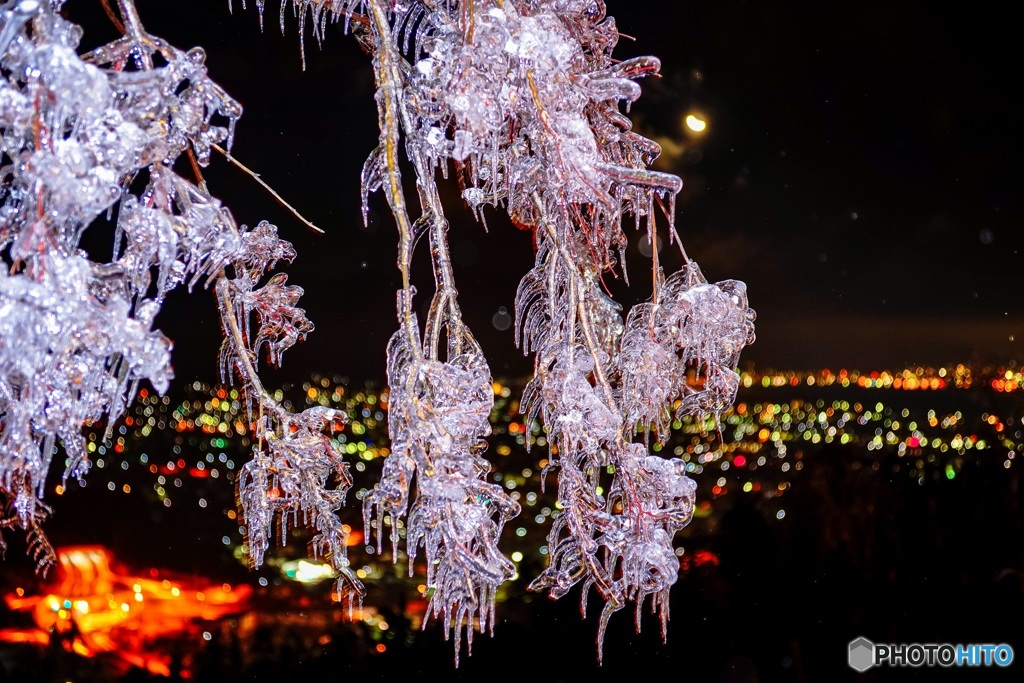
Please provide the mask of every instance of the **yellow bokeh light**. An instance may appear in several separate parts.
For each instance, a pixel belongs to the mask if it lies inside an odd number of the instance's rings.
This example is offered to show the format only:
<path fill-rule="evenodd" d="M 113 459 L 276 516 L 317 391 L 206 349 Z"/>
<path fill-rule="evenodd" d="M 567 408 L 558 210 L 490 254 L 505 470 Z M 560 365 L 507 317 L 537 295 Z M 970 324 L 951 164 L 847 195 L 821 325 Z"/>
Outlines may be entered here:
<path fill-rule="evenodd" d="M 692 113 L 685 116 L 685 123 L 688 129 L 696 133 L 704 133 L 707 127 L 707 121 L 702 116 Z"/>

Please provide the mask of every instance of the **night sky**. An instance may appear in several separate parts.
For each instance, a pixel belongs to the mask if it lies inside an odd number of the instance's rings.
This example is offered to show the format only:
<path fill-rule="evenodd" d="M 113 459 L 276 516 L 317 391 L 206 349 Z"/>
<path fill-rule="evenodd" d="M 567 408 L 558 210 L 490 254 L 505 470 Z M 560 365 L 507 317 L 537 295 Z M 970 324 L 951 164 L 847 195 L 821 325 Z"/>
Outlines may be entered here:
<path fill-rule="evenodd" d="M 608 3 L 623 34 L 616 57 L 652 54 L 662 59 L 662 77 L 642 81 L 644 94 L 631 110 L 637 131 L 661 141 L 666 151 L 657 166 L 685 179 L 677 225 L 687 251 L 711 280 L 740 279 L 748 283 L 751 306 L 758 312 L 758 339 L 740 361 L 764 367 L 884 369 L 919 364 L 1024 359 L 1024 311 L 1017 260 L 1024 244 L 1021 159 L 1024 106 L 1013 67 L 1020 62 L 1007 18 L 984 6 L 940 8 L 930 3 L 889 2 L 835 3 L 692 1 Z M 385 345 L 394 328 L 396 232 L 382 195 L 373 196 L 370 226 L 364 229 L 359 210 L 359 172 L 377 137 L 370 63 L 353 38 L 334 26 L 321 47 L 307 34 L 305 72 L 301 68 L 296 20 L 289 14 L 285 37 L 277 29 L 277 3 L 270 2 L 262 35 L 253 2 L 229 12 L 227 0 L 137 0 L 146 28 L 181 47 L 204 46 L 212 75 L 247 108 L 238 128 L 234 153 L 328 234 L 317 237 L 293 219 L 247 177 L 216 158 L 206 173 L 212 192 L 224 200 L 241 224 L 272 220 L 300 254 L 286 272 L 306 291 L 304 303 L 317 330 L 287 354 L 282 370 L 268 373 L 268 382 L 300 381 L 311 372 L 332 373 L 356 379 L 383 378 Z M 511 312 L 517 283 L 532 263 L 531 239 L 491 212 L 488 233 L 458 205 L 457 190 L 448 184 L 450 233 L 463 309 L 497 376 L 526 374 L 532 365 L 514 347 L 511 330 L 497 331 L 491 319 L 503 305 Z M 158 324 L 175 343 L 174 362 L 179 381 L 215 378 L 219 329 L 211 295 L 200 291 L 173 296 Z M 94 2 L 68 2 L 69 16 L 86 24 L 86 46 L 114 37 Z M 687 133 L 682 119 L 693 110 L 707 117 L 708 129 L 699 139 Z M 619 298 L 626 304 L 649 296 L 637 275 L 632 289 Z M 417 263 L 421 292 L 432 281 L 424 249 Z M 634 276 L 645 266 L 634 253 Z"/>

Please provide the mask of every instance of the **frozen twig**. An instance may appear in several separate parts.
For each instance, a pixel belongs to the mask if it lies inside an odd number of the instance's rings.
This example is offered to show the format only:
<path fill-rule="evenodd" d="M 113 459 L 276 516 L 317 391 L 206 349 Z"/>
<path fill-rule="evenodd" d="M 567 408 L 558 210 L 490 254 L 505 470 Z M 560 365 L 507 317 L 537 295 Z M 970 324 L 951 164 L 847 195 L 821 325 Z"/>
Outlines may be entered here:
<path fill-rule="evenodd" d="M 285 200 L 268 184 L 263 180 L 259 174 L 253 171 L 239 161 L 227 151 L 217 144 L 212 144 L 211 148 L 224 156 L 227 161 L 247 174 L 270 194 L 280 205 L 288 210 L 296 218 L 310 229 L 319 234 L 324 234 L 324 231 L 299 213 L 294 207 Z"/>

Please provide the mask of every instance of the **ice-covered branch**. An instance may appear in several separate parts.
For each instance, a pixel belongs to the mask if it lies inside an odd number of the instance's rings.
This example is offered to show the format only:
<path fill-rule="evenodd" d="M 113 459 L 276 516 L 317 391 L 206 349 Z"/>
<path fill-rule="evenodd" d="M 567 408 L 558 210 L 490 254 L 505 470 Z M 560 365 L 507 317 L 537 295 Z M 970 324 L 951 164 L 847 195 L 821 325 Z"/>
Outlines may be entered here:
<path fill-rule="evenodd" d="M 634 132 L 626 111 L 642 92 L 638 80 L 658 74 L 656 57 L 613 58 L 619 31 L 600 0 L 280 0 L 280 23 L 291 13 L 321 41 L 330 20 L 353 30 L 372 58 L 380 136 L 361 173 L 365 218 L 369 193 L 382 190 L 398 228 L 398 328 L 387 348 L 391 447 L 380 481 L 363 501 L 367 538 L 389 536 L 395 562 L 404 549 L 412 572 L 422 556 L 430 598 L 428 616 L 439 618 L 460 652 L 462 634 L 493 629 L 495 592 L 516 570 L 497 548 L 503 527 L 520 509 L 501 487 L 486 482 L 491 467 L 483 456 L 493 395 L 485 355 L 462 318 L 438 181 L 454 174 L 475 217 L 498 210 L 534 236 L 535 263 L 516 293 L 517 340 L 536 368 L 521 401 L 529 423 L 539 418 L 547 432 L 561 511 L 548 533 L 549 565 L 530 586 L 558 598 L 579 585 L 584 608 L 592 588 L 602 601 L 598 654 L 611 614 L 633 602 L 638 616 L 647 599 L 666 625 L 670 589 L 679 570 L 672 539 L 692 518 L 695 488 L 680 460 L 648 453 L 650 435 L 664 441 L 674 416 L 718 417 L 735 400 L 739 354 L 753 339 L 753 312 L 738 280 L 710 284 L 681 248 L 674 224 L 679 177 L 650 169 L 659 145 Z M 303 291 L 270 269 L 295 255 L 272 225 L 239 226 L 198 176 L 214 150 L 228 152 L 242 107 L 207 76 L 202 49 L 182 51 L 146 31 L 131 0 L 119 0 L 121 38 L 81 56 L 77 52 L 81 29 L 61 18 L 62 0 L 6 0 L 0 10 L 0 153 L 11 162 L 0 170 L 0 503 L 0 531 L 20 526 L 42 566 L 52 557 L 39 529 L 49 510 L 42 501 L 50 461 L 59 442 L 67 455 L 66 477 L 81 477 L 89 467 L 79 430 L 88 421 L 116 422 L 144 380 L 163 392 L 171 378 L 170 343 L 152 324 L 168 292 L 177 287 L 215 286 L 224 334 L 222 377 L 242 385 L 256 446 L 237 483 L 253 563 L 260 564 L 278 522 L 282 534 L 299 523 L 313 528 L 312 552 L 330 560 L 339 575 L 339 592 L 358 599 L 364 591 L 346 559 L 347 529 L 336 516 L 353 482 L 330 436 L 344 416 L 320 407 L 292 414 L 266 391 L 257 374 L 261 357 L 273 364 L 314 328 L 297 302 Z M 684 268 L 666 276 L 655 252 L 651 265 L 651 299 L 627 312 L 605 292 L 603 278 L 625 276 L 626 224 L 635 224 L 654 245 L 660 230 L 682 251 Z M 415 247 L 428 244 L 435 285 L 426 319 L 418 321 L 411 269 Z M 83 235 L 105 213 L 115 221 L 110 259 L 98 259 L 79 248 Z M 406 199 L 402 172 L 412 170 L 419 205 Z M 177 160 L 188 160 L 193 172 L 179 173 Z"/>
<path fill-rule="evenodd" d="M 398 521 L 412 504 L 417 479 L 420 501 L 427 500 L 424 477 L 438 436 L 454 437 L 431 426 L 441 408 L 428 380 L 465 371 L 449 365 L 464 356 L 461 339 L 469 338 L 461 320 L 445 238 L 447 224 L 437 198 L 436 175 L 455 169 L 465 202 L 482 221 L 485 206 L 506 211 L 513 222 L 535 234 L 536 265 L 522 280 L 517 297 L 517 341 L 535 357 L 535 374 L 522 397 L 529 423 L 539 417 L 547 430 L 562 510 L 549 535 L 550 565 L 532 585 L 557 597 L 580 583 L 584 603 L 591 587 L 605 600 L 598 642 L 613 611 L 653 596 L 654 607 L 667 619 L 668 593 L 678 571 L 671 539 L 693 514 L 693 488 L 680 461 L 649 455 L 636 432 L 666 438 L 672 413 L 717 416 L 734 400 L 739 352 L 753 340 L 752 317 L 741 282 L 708 284 L 678 242 L 674 224 L 675 199 L 683 184 L 678 177 L 650 169 L 660 146 L 634 132 L 625 111 L 640 95 L 639 79 L 658 74 L 660 63 L 655 57 L 612 58 L 620 33 L 601 2 L 590 0 L 464 0 L 442 3 L 371 0 L 293 0 L 289 5 L 302 17 L 313 16 L 318 40 L 327 17 L 357 23 L 373 56 L 381 137 L 363 170 L 363 196 L 383 188 L 399 229 L 399 263 L 403 284 L 398 300 L 401 327 L 388 348 L 393 446 L 381 483 L 366 502 L 377 514 L 378 535 L 383 515 L 391 515 L 392 541 L 399 539 Z M 686 264 L 681 272 L 666 278 L 656 254 L 651 266 L 652 299 L 629 312 L 623 323 L 621 307 L 603 292 L 602 277 L 625 274 L 626 215 L 655 243 L 658 212 L 665 216 L 668 241 L 677 243 Z M 436 288 L 421 344 L 409 274 L 412 247 L 423 233 L 429 233 Z M 422 212 L 413 222 L 403 194 L 398 161 L 399 139 L 416 175 Z M 436 507 L 438 526 L 459 510 Z M 447 364 L 437 356 L 441 337 L 448 341 Z M 467 383 L 465 401 L 475 394 Z"/>
<path fill-rule="evenodd" d="M 253 289 L 253 284 L 274 261 L 293 256 L 290 245 L 276 238 L 276 229 L 263 222 L 254 231 L 242 235 L 245 248 L 234 263 L 235 278 L 218 277 L 216 292 L 225 338 L 222 350 L 222 379 L 231 382 L 236 376 L 241 382 L 254 426 L 253 458 L 243 466 L 238 483 L 238 496 L 247 530 L 249 554 L 253 566 L 260 566 L 271 541 L 273 523 L 279 522 L 282 546 L 291 527 L 304 526 L 315 530 L 310 546 L 313 555 L 327 559 L 338 573 L 338 594 L 347 598 L 350 605 L 365 593 L 361 583 L 350 568 L 347 553 L 349 530 L 336 515 L 352 485 L 347 466 L 328 434 L 340 428 L 347 419 L 342 412 L 318 406 L 293 415 L 265 391 L 255 368 L 260 347 L 266 344 L 271 362 L 279 363 L 282 351 L 313 329 L 302 310 L 293 306 L 302 289 L 285 286 L 280 274 L 271 278 L 262 288 Z M 252 316 L 256 316 L 256 333 L 250 329 Z"/>
<path fill-rule="evenodd" d="M 364 213 L 368 192 L 383 187 L 399 230 L 399 267 L 404 285 L 397 298 L 400 327 L 388 346 L 389 424 L 392 446 L 379 483 L 363 502 L 367 535 L 377 534 L 379 548 L 387 515 L 394 561 L 398 560 L 402 524 L 405 528 L 405 547 L 411 573 L 420 547 L 424 550 L 428 590 L 431 594 L 427 615 L 443 620 L 446 635 L 455 633 L 455 657 L 458 662 L 463 630 L 471 647 L 473 632 L 493 629 L 496 589 L 514 574 L 514 566 L 496 548 L 504 523 L 519 513 L 519 506 L 498 486 L 485 482 L 491 466 L 481 457 L 490 428 L 488 420 L 493 401 L 490 373 L 482 352 L 461 318 L 447 244 L 447 224 L 434 180 L 435 158 L 420 149 L 411 121 L 416 112 L 407 80 L 411 69 L 392 37 L 391 20 L 397 24 L 408 17 L 392 17 L 381 2 L 367 0 L 374 31 L 374 65 L 381 136 L 377 150 L 368 158 L 363 174 Z M 436 287 L 423 339 L 413 311 L 414 289 L 409 285 L 412 249 L 421 232 L 428 232 Z M 400 137 L 404 134 L 419 188 L 421 215 L 414 223 L 410 222 L 397 161 Z"/>
<path fill-rule="evenodd" d="M 86 422 L 116 423 L 145 379 L 161 394 L 171 381 L 170 343 L 152 324 L 168 292 L 177 287 L 215 284 L 226 337 L 222 357 L 225 379 L 241 377 L 256 435 L 255 458 L 246 465 L 240 487 L 254 562 L 261 561 L 275 514 L 287 525 L 306 524 L 314 529 L 312 551 L 333 562 L 343 591 L 359 596 L 363 588 L 348 568 L 345 527 L 335 516 L 351 484 L 346 467 L 327 435 L 343 416 L 319 408 L 292 415 L 267 394 L 256 375 L 257 356 L 264 352 L 272 364 L 313 329 L 297 301 L 302 292 L 279 273 L 260 284 L 268 269 L 295 256 L 290 244 L 278 238 L 276 228 L 265 221 L 251 230 L 239 225 L 199 178 L 188 181 L 175 170 L 176 160 L 186 155 L 197 169 L 209 164 L 210 148 L 229 147 L 241 106 L 208 77 L 201 48 L 184 52 L 146 32 L 131 0 L 118 0 L 125 36 L 81 56 L 76 52 L 82 29 L 59 16 L 61 2 L 17 1 L 0 5 L 0 151 L 12 161 L 0 178 L 0 248 L 5 268 L 0 269 L 0 502 L 4 507 L 0 529 L 20 527 L 28 534 L 33 555 L 43 568 L 53 559 L 40 527 L 49 510 L 42 501 L 51 459 L 59 441 L 68 457 L 64 477 L 83 477 L 89 464 L 79 431 Z M 78 247 L 83 235 L 103 215 L 116 216 L 111 258 L 98 260 Z"/>
<path fill-rule="evenodd" d="M 0 68 L 6 76 L 0 83 L 0 146 L 12 163 L 4 168 L 0 190 L 0 249 L 6 266 L 0 274 L 0 495 L 8 509 L 6 526 L 19 526 L 35 535 L 48 510 L 42 503 L 48 468 L 58 440 L 68 455 L 64 477 L 81 477 L 89 467 L 79 429 L 86 421 L 114 423 L 134 397 L 139 381 L 148 380 L 162 393 L 170 380 L 170 342 L 151 325 L 168 290 L 186 281 L 191 286 L 219 271 L 238 247 L 238 234 L 226 211 L 202 189 L 178 177 L 172 169 L 174 159 L 189 150 L 202 158 L 211 141 L 228 138 L 228 129 L 211 124 L 214 116 L 223 116 L 229 128 L 242 110 L 207 77 L 201 51 L 182 52 L 144 33 L 132 15 L 130 35 L 81 57 L 76 52 L 82 31 L 58 15 L 61 2 L 7 2 L 0 15 Z M 118 209 L 112 259 L 95 261 L 78 247 L 83 234 L 102 214 Z M 167 65 L 153 70 L 149 56 L 159 51 Z M 133 179 L 147 180 L 139 196 L 128 191 Z"/>

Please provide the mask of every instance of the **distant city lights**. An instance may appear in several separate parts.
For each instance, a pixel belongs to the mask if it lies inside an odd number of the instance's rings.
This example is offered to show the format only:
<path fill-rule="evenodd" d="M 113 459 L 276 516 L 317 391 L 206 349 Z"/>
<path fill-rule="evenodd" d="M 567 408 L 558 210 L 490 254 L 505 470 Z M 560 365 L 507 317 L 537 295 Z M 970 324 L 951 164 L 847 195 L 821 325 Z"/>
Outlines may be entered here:
<path fill-rule="evenodd" d="M 733 409 L 722 415 L 723 442 L 713 438 L 717 427 L 706 420 L 674 420 L 668 443 L 653 443 L 654 452 L 681 458 L 704 491 L 705 502 L 738 493 L 774 497 L 782 495 L 803 466 L 799 454 L 833 443 L 873 453 L 891 450 L 906 462 L 895 467 L 918 479 L 934 468 L 945 478 L 955 478 L 969 454 L 999 449 L 1008 469 L 1024 448 L 1024 439 L 1014 416 L 988 413 L 972 423 L 958 411 L 916 408 L 913 415 L 862 393 L 839 400 L 806 400 L 791 391 L 843 390 L 928 393 L 974 389 L 1000 394 L 1022 390 L 1024 372 L 1014 364 L 982 369 L 957 363 L 946 367 L 914 367 L 887 370 L 827 369 L 797 371 L 747 369 L 740 373 L 741 396 Z M 190 398 L 176 403 L 141 389 L 137 404 L 107 442 L 97 425 L 87 430 L 88 451 L 105 478 L 102 487 L 122 494 L 154 496 L 156 504 L 170 508 L 172 494 L 188 506 L 212 507 L 239 526 L 232 492 L 240 462 L 248 457 L 250 430 L 241 411 L 244 399 L 236 390 L 197 382 L 189 386 Z M 521 387 L 494 380 L 493 434 L 488 457 L 506 462 L 489 475 L 525 507 L 522 522 L 508 534 L 520 552 L 535 552 L 550 521 L 561 512 L 550 487 L 541 494 L 541 474 L 548 465 L 545 433 L 538 423 L 526 424 L 518 410 Z M 356 500 L 364 500 L 390 450 L 387 433 L 388 389 L 349 386 L 342 378 L 315 375 L 299 386 L 274 392 L 286 404 L 331 406 L 347 413 L 349 423 L 330 440 L 357 473 Z M 710 467 L 729 476 L 716 482 L 698 476 Z M 232 533 L 223 537 L 224 546 L 237 547 L 241 539 Z M 297 580 L 321 578 L 310 564 Z M 56 495 L 66 494 L 67 483 L 56 484 Z M 746 391 L 760 391 L 755 401 L 748 398 Z M 785 397 L 771 398 L 779 390 L 788 390 Z M 139 479 L 139 472 L 148 473 L 149 483 Z M 774 481 L 763 481 L 767 472 L 773 472 Z M 697 516 L 712 514 L 710 510 L 697 510 Z"/>
<path fill-rule="evenodd" d="M 1015 469 L 1024 457 L 1024 407 L 1018 398 L 1024 390 L 1024 367 L 1011 363 L 986 367 L 962 364 L 871 370 L 849 368 L 802 370 L 750 368 L 740 371 L 738 400 L 719 420 L 675 419 L 665 440 L 650 439 L 654 455 L 677 458 L 698 487 L 692 523 L 675 538 L 681 572 L 718 567 L 719 556 L 702 545 L 737 504 L 752 505 L 779 530 L 808 522 L 806 498 L 823 466 L 925 486 L 945 486 L 981 468 Z M 244 397 L 236 389 L 194 382 L 172 400 L 140 388 L 138 401 L 105 440 L 106 425 L 87 425 L 87 449 L 103 496 L 160 509 L 178 514 L 209 515 L 212 544 L 242 564 L 251 564 L 243 518 L 235 503 L 235 484 L 251 451 L 252 428 L 245 422 Z M 500 601 L 524 588 L 548 558 L 547 534 L 562 511 L 544 429 L 520 413 L 523 382 L 498 378 L 493 383 L 492 433 L 484 456 L 493 464 L 487 480 L 502 487 L 523 510 L 507 528 L 501 545 L 517 569 Z M 275 398 L 293 409 L 317 405 L 338 409 L 348 416 L 345 426 L 326 436 L 352 468 L 354 503 L 338 511 L 349 523 L 353 574 L 371 584 L 396 574 L 390 549 L 366 545 L 358 512 L 391 449 L 387 432 L 388 389 L 371 384 L 351 386 L 345 378 L 314 375 L 301 384 L 274 390 Z M 23 588 L 6 596 L 9 607 L 44 605 L 45 622 L 7 634 L 7 642 L 46 642 L 43 626 L 104 618 L 127 626 L 162 609 L 202 608 L 221 596 L 216 587 L 173 583 L 141 575 L 132 577 L 121 591 L 97 592 L 101 599 L 58 591 L 44 591 L 27 602 Z M 264 575 L 253 577 L 251 589 L 284 601 L 327 586 L 336 574 L 328 564 L 308 557 L 302 530 L 291 530 L 269 554 Z M 402 607 L 410 628 L 419 629 L 433 588 L 427 585 L 427 568 L 414 560 L 403 579 L 414 596 Z M 369 630 L 373 654 L 394 631 L 394 625 L 368 604 L 352 612 Z M 196 622 L 194 639 L 218 641 L 224 633 Z M 80 487 L 72 480 L 51 485 L 57 496 L 75 495 Z M 145 668 L 165 672 L 168 662 L 146 651 Z M 107 558 L 99 548 L 84 565 L 106 567 Z M 261 622 L 237 620 L 236 633 L 250 633 Z M 607 480 L 597 481 L 594 496 L 607 497 Z M 335 619 L 333 608 L 325 607 L 316 618 Z M 405 538 L 406 528 L 399 522 L 395 536 Z"/>
<path fill-rule="evenodd" d="M 312 562 L 302 559 L 285 562 L 281 564 L 281 570 L 286 578 L 302 583 L 315 583 L 334 577 L 335 573 L 330 564 Z"/>

